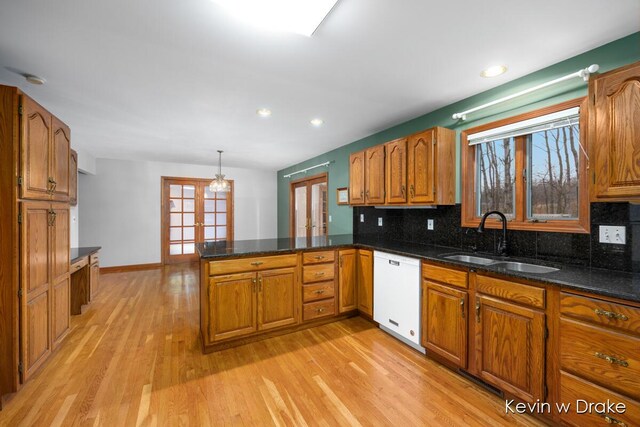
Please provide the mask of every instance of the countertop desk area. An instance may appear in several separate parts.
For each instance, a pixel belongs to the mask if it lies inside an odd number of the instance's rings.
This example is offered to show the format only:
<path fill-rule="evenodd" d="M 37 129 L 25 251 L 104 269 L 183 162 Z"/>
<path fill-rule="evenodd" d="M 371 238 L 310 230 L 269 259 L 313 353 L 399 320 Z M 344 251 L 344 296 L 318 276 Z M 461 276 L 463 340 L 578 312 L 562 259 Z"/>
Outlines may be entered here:
<path fill-rule="evenodd" d="M 82 306 L 90 303 L 99 291 L 99 251 L 102 247 L 80 247 L 78 248 L 71 248 L 70 254 L 71 290 L 70 298 L 71 302 L 70 311 L 72 315 L 78 315 L 82 313 Z"/>

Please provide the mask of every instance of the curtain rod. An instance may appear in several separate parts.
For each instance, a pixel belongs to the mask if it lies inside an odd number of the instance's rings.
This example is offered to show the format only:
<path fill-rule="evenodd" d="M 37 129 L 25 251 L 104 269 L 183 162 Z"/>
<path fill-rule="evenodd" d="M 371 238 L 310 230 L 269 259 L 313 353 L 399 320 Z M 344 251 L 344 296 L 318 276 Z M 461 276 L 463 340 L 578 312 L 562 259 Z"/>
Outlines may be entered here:
<path fill-rule="evenodd" d="M 466 120 L 466 115 L 512 99 L 538 90 L 576 77 L 581 77 L 585 82 L 589 80 L 589 75 L 599 70 L 599 64 L 593 64 L 588 67 L 567 75 L 547 82 L 511 95 L 498 99 L 463 112 L 453 114 L 452 117 L 455 120 L 459 119 Z"/>
<path fill-rule="evenodd" d="M 287 174 L 282 177 L 287 178 L 289 178 L 294 175 L 301 173 L 303 173 L 316 168 L 325 166 L 328 167 L 330 163 L 331 164 L 335 161 L 328 161 L 323 163 L 316 165 L 303 169 Z"/>

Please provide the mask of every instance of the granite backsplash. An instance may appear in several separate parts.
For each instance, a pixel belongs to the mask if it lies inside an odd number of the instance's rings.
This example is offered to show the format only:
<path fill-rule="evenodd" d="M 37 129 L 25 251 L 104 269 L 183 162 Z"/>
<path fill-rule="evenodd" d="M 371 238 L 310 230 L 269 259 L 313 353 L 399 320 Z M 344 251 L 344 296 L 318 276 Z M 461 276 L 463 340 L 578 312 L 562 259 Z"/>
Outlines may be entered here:
<path fill-rule="evenodd" d="M 521 231 L 508 230 L 509 255 L 517 257 L 523 257 L 560 262 L 589 267 L 627 271 L 640 272 L 640 206 L 628 203 L 591 203 L 591 234 L 579 234 Z M 475 246 L 479 252 L 494 252 L 502 230 L 487 230 L 480 235 L 472 228 L 461 228 L 461 205 L 453 206 L 439 206 L 433 209 L 417 208 L 392 208 L 354 207 L 353 226 L 354 238 L 362 237 L 422 244 L 435 244 L 468 251 Z M 599 225 L 626 226 L 626 245 L 616 245 L 599 243 Z M 427 230 L 427 219 L 434 219 L 434 230 Z M 382 218 L 383 225 L 378 227 L 378 218 Z M 360 222 L 360 214 L 364 214 L 364 222 Z"/>

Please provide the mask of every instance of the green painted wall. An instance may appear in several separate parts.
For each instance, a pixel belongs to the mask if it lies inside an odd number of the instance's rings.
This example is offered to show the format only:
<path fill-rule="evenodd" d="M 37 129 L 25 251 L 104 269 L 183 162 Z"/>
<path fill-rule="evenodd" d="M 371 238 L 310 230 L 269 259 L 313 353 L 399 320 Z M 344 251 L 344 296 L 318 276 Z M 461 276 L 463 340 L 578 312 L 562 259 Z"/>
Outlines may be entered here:
<path fill-rule="evenodd" d="M 437 126 L 441 126 L 456 130 L 457 135 L 456 164 L 450 166 L 456 168 L 457 183 L 456 200 L 460 202 L 460 156 L 459 135 L 462 130 L 528 111 L 586 95 L 588 86 L 577 78 L 537 92 L 470 115 L 466 122 L 456 122 L 450 117 L 453 113 L 463 111 L 496 99 L 528 88 L 565 75 L 595 63 L 600 64 L 600 73 L 640 60 L 640 31 L 631 35 L 556 64 L 495 88 L 478 94 L 401 124 L 338 148 L 321 155 L 278 171 L 278 237 L 289 237 L 289 179 L 283 177 L 285 174 L 327 161 L 334 162 L 328 167 L 329 177 L 329 213 L 332 217 L 332 221 L 329 225 L 329 234 L 352 234 L 352 207 L 336 205 L 336 188 L 347 187 L 349 178 L 348 159 L 350 153 L 422 130 Z M 327 167 L 309 171 L 309 175 L 326 171 Z M 292 179 L 304 177 L 302 173 Z"/>

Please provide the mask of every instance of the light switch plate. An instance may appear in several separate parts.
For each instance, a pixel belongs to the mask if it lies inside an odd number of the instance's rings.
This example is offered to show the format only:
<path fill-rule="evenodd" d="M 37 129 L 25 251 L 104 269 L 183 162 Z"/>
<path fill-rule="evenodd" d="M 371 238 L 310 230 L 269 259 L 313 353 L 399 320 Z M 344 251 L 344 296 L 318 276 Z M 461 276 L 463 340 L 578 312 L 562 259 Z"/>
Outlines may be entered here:
<path fill-rule="evenodd" d="M 360 214 L 360 222 L 362 222 L 363 224 L 364 220 L 364 214 Z"/>
<path fill-rule="evenodd" d="M 383 226 L 383 219 L 382 217 L 378 217 L 378 226 Z"/>
<path fill-rule="evenodd" d="M 599 226 L 599 243 L 617 244 L 626 245 L 626 227 L 622 226 Z"/>
<path fill-rule="evenodd" d="M 430 230 L 434 230 L 434 220 L 432 219 L 428 219 L 427 224 L 427 229 Z"/>

